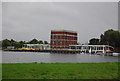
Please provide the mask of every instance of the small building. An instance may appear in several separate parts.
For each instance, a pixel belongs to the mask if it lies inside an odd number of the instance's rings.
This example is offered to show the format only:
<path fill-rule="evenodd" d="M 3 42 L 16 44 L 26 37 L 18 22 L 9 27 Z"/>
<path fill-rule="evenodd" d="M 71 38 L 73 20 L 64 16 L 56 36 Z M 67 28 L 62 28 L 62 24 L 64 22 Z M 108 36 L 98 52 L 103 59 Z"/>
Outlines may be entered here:
<path fill-rule="evenodd" d="M 50 45 L 51 50 L 52 49 L 56 49 L 54 50 L 59 49 L 60 51 L 60 49 L 64 50 L 62 49 L 69 49 L 69 45 L 77 45 L 77 32 L 73 31 L 63 30 L 52 30 L 51 32 Z"/>
<path fill-rule="evenodd" d="M 7 46 L 7 49 L 15 49 L 15 46 Z"/>
<path fill-rule="evenodd" d="M 49 50 L 50 49 L 50 45 L 48 44 L 24 44 L 24 47 L 30 49 L 28 48 L 32 49 L 30 48 L 37 50 Z"/>
<path fill-rule="evenodd" d="M 111 46 L 107 45 L 70 45 L 69 48 L 71 50 L 75 50 L 86 53 L 105 53 L 113 51 L 115 49 Z"/>

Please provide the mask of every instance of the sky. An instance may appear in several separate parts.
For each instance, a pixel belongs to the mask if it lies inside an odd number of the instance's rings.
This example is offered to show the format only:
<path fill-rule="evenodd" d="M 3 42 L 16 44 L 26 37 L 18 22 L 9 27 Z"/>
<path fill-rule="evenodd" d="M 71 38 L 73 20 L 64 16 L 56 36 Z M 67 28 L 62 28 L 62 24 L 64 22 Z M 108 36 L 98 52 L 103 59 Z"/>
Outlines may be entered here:
<path fill-rule="evenodd" d="M 81 43 L 86 43 L 92 38 L 99 38 L 102 33 L 107 30 L 110 29 L 118 30 L 118 3 L 116 2 L 3 2 L 2 5 L 2 39 L 6 39 L 6 38 L 10 39 L 14 39 L 18 41 L 23 40 L 28 41 L 34 38 L 38 39 L 39 40 L 45 40 L 49 42 L 50 40 L 50 34 L 51 30 L 60 30 L 60 29 L 76 31 L 78 34 L 78 42 Z"/>
<path fill-rule="evenodd" d="M 120 15 L 118 15 L 118 29 L 120 32 Z M 118 14 L 120 14 L 120 2 L 119 0 L 118 7 Z"/>

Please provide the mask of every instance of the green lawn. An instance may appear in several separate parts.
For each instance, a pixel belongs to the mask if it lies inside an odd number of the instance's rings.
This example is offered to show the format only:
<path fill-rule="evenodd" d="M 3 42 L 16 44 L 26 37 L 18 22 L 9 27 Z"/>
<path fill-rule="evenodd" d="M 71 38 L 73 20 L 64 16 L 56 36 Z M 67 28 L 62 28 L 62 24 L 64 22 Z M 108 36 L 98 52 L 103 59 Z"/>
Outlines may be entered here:
<path fill-rule="evenodd" d="M 2 75 L 3 79 L 118 79 L 118 63 L 9 63 L 7 64 L 3 64 L 2 67 L 3 67 L 2 69 L 3 73 Z"/>

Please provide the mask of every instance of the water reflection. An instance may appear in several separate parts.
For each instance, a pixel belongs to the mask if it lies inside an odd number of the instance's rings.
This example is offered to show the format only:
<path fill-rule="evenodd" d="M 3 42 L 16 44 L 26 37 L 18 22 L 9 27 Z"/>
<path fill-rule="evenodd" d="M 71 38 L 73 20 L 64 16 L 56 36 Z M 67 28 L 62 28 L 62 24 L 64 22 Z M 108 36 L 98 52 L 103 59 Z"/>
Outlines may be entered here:
<path fill-rule="evenodd" d="M 2 63 L 2 50 L 0 50 L 0 63 Z"/>
<path fill-rule="evenodd" d="M 52 63 L 50 62 L 55 63 L 57 62 L 62 63 L 67 63 L 65 62 L 69 63 L 67 62 L 72 63 L 77 63 L 75 62 L 79 63 L 77 62 L 81 63 L 85 62 L 89 63 L 94 62 L 118 62 L 118 57 L 106 56 L 93 55 L 89 54 L 84 54 L 86 55 L 82 54 L 55 54 L 43 53 L 35 52 L 37 53 L 33 52 L 9 52 L 3 51 L 2 54 L 2 62 L 5 63 L 28 63 L 35 62 L 39 62 Z"/>
<path fill-rule="evenodd" d="M 50 62 L 62 62 L 60 63 L 69 62 L 77 62 L 77 54 L 50 54 Z"/>

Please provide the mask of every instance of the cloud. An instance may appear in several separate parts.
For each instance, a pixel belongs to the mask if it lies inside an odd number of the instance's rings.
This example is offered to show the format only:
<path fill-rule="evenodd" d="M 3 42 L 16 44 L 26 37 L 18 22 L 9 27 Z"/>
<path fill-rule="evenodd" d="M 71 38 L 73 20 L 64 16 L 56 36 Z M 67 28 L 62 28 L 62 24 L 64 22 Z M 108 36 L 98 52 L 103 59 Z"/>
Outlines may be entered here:
<path fill-rule="evenodd" d="M 3 5 L 3 29 L 3 39 L 6 38 L 12 38 L 16 40 L 29 40 L 33 38 L 36 38 L 40 40 L 45 40 L 49 41 L 50 37 L 50 31 L 54 29 L 60 29 L 73 30 L 78 32 L 79 36 L 79 42 L 83 43 L 89 40 L 90 38 L 95 37 L 99 37 L 101 33 L 102 33 L 108 29 L 112 28 L 113 29 L 117 29 L 118 23 L 117 24 L 118 16 L 118 12 L 117 3 L 94 3 L 90 2 L 92 3 L 72 2 L 74 3 L 66 2 L 37 2 L 39 3 L 33 2 L 9 2 L 4 2 Z"/>

